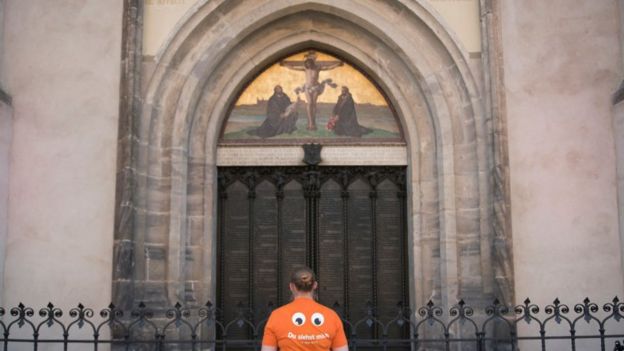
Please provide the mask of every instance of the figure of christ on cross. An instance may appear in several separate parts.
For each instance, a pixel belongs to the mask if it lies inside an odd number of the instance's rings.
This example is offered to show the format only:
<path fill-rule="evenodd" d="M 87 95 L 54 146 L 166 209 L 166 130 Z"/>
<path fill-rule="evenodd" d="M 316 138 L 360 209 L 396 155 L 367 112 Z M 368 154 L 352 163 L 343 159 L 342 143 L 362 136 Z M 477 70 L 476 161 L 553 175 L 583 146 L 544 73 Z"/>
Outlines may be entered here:
<path fill-rule="evenodd" d="M 316 123 L 316 103 L 319 96 L 323 93 L 326 84 L 333 88 L 338 86 L 330 79 L 326 79 L 319 83 L 319 72 L 333 69 L 345 64 L 341 61 L 316 61 L 317 56 L 314 51 L 309 51 L 305 56 L 304 61 L 281 61 L 280 65 L 293 70 L 305 72 L 305 82 L 303 86 L 295 89 L 297 95 L 302 91 L 305 95 L 307 103 L 306 109 L 308 121 L 307 130 L 317 130 Z"/>

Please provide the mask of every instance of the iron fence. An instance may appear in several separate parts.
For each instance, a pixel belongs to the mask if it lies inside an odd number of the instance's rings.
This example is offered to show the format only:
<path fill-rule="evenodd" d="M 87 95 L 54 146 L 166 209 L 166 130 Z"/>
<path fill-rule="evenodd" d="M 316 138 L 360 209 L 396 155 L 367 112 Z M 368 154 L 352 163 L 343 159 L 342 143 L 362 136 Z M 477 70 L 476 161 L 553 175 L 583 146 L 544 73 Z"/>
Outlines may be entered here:
<path fill-rule="evenodd" d="M 446 310 L 432 302 L 413 310 L 398 303 L 395 317 L 385 321 L 378 319 L 372 305 L 368 307 L 364 318 L 356 321 L 342 320 L 349 340 L 350 350 L 540 350 L 560 349 L 571 350 L 624 350 L 619 340 L 624 338 L 624 305 L 617 297 L 601 306 L 587 298 L 571 308 L 557 299 L 542 309 L 527 299 L 518 306 L 504 306 L 497 300 L 481 308 L 471 307 L 462 300 Z M 0 308 L 1 350 L 31 349 L 36 350 L 53 345 L 59 350 L 100 350 L 104 348 L 127 350 L 259 350 L 264 326 L 273 307 L 269 305 L 263 318 L 256 322 L 243 305 L 238 306 L 238 317 L 229 321 L 220 321 L 220 311 L 209 302 L 202 306 L 183 306 L 178 303 L 170 308 L 151 308 L 142 303 L 132 310 L 123 311 L 112 304 L 98 313 L 80 304 L 66 313 L 51 303 L 37 311 L 22 304 L 9 309 Z M 400 330 L 402 337 L 390 336 L 398 334 L 392 331 Z M 334 308 L 340 314 L 341 307 L 335 304 Z"/>

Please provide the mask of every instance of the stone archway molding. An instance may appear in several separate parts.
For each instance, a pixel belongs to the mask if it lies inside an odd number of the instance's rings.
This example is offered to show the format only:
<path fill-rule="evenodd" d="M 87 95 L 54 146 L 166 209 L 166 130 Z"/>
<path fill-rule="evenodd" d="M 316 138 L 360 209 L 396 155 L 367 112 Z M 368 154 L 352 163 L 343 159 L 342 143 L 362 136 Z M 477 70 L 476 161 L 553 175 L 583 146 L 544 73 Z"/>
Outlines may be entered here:
<path fill-rule="evenodd" d="M 315 48 L 344 57 L 364 71 L 384 90 L 397 111 L 407 143 L 408 177 L 408 233 L 411 305 L 423 305 L 430 297 L 448 306 L 461 297 L 479 303 L 495 296 L 511 298 L 510 284 L 497 284 L 501 270 L 493 259 L 491 155 L 491 134 L 479 90 L 463 51 L 425 1 L 407 0 L 387 2 L 354 0 L 339 1 L 259 0 L 252 7 L 245 2 L 218 0 L 199 3 L 184 19 L 158 55 L 155 68 L 126 129 L 130 152 L 120 162 L 120 174 L 126 174 L 127 180 L 118 182 L 117 224 L 113 289 L 115 298 L 129 303 L 140 300 L 159 303 L 183 301 L 189 304 L 202 303 L 214 297 L 215 282 L 216 174 L 217 140 L 229 106 L 247 81 L 269 64 L 290 53 L 309 48 Z"/>

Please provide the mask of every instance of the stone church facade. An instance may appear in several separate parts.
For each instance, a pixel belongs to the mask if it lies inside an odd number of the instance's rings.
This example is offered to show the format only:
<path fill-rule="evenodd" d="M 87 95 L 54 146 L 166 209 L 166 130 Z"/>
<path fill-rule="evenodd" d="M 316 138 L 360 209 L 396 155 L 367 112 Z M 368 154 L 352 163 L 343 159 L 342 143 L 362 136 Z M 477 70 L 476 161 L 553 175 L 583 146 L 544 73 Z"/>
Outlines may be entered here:
<path fill-rule="evenodd" d="M 618 1 L 370 0 L 313 1 L 285 0 L 229 1 L 153 0 L 36 2 L 3 0 L 1 4 L 0 145 L 0 304 L 13 305 L 20 301 L 38 305 L 52 299 L 69 306 L 81 301 L 102 307 L 112 300 L 127 308 L 142 300 L 152 304 L 199 303 L 216 299 L 218 254 L 217 247 L 219 166 L 303 166 L 302 145 L 230 146 L 218 142 L 231 107 L 243 88 L 266 67 L 295 52 L 312 49 L 335 55 L 353 64 L 382 89 L 396 112 L 405 142 L 400 145 L 324 145 L 321 166 L 401 166 L 406 168 L 406 267 L 410 306 L 421 306 L 431 299 L 447 307 L 462 298 L 478 306 L 497 298 L 511 305 L 530 295 L 537 303 L 548 304 L 557 296 L 579 302 L 585 295 L 601 301 L 622 293 L 624 273 L 622 259 L 622 129 L 621 92 L 617 89 L 622 79 L 621 18 L 624 5 Z"/>
<path fill-rule="evenodd" d="M 197 9 L 187 23 L 190 37 L 175 36 L 156 60 L 127 72 L 127 92 L 135 91 L 133 79 L 152 68 L 144 91 L 128 103 L 131 129 L 123 130 L 122 149 L 117 227 L 115 293 L 123 295 L 132 289 L 141 299 L 163 301 L 185 297 L 201 301 L 209 298 L 214 287 L 215 245 L 215 194 L 216 166 L 228 163 L 227 149 L 218 153 L 217 139 L 231 100 L 257 69 L 297 48 L 313 47 L 339 53 L 356 63 L 385 88 L 400 116 L 407 142 L 409 210 L 408 253 L 413 266 L 410 270 L 414 302 L 433 297 L 449 301 L 460 295 L 488 299 L 495 295 L 511 299 L 511 245 L 506 235 L 504 214 L 494 215 L 494 202 L 504 213 L 503 183 L 495 183 L 489 168 L 494 157 L 483 102 L 468 64 L 449 36 L 440 39 L 435 32 L 444 33 L 443 28 L 427 29 L 417 11 L 426 11 L 421 7 L 410 8 L 393 2 L 372 3 L 370 8 L 353 3 L 337 4 L 289 4 L 270 1 L 255 8 L 226 2 L 218 6 L 213 2 Z M 397 30 L 389 24 L 397 16 L 407 16 L 405 33 L 372 34 L 380 31 Z M 211 23 L 235 13 L 242 16 L 227 22 L 241 23 L 241 28 L 221 25 Z M 359 10 L 363 23 L 342 20 L 336 10 L 355 16 Z M 423 45 L 398 44 L 395 39 L 421 37 Z M 136 44 L 129 33 L 124 47 L 132 54 Z M 283 162 L 298 165 L 302 158 L 285 158 Z M 359 150 L 344 146 L 340 154 L 351 154 Z M 494 186 L 502 197 L 494 201 Z M 371 19 L 372 13 L 389 16 Z M 248 147 L 247 154 L 255 153 L 254 147 Z M 432 19 L 430 26 L 440 25 Z"/>

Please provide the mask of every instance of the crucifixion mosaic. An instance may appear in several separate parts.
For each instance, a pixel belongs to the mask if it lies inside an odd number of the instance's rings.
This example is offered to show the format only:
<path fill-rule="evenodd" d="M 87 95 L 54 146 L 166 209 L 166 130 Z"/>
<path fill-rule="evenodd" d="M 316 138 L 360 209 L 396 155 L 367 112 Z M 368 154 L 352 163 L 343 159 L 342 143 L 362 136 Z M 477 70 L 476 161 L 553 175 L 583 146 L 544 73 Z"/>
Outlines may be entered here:
<path fill-rule="evenodd" d="M 312 50 L 308 50 L 285 58 L 269 67 L 253 80 L 240 95 L 232 108 L 222 132 L 221 143 L 273 143 L 294 142 L 310 140 L 323 140 L 327 142 L 399 142 L 403 140 L 396 116 L 381 91 L 362 73 L 346 62 L 331 55 Z"/>

